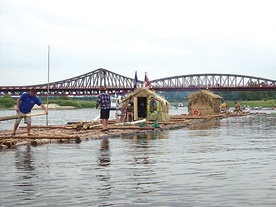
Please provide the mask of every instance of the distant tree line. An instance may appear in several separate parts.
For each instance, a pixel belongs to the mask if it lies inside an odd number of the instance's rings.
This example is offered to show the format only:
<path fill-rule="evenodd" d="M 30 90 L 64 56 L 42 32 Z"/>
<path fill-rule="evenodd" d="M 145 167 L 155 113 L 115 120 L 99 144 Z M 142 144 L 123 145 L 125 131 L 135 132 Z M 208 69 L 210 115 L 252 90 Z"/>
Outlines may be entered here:
<path fill-rule="evenodd" d="M 274 91 L 239 91 L 237 92 L 213 92 L 216 94 L 222 97 L 223 100 L 228 101 L 245 100 L 243 101 L 260 100 L 267 100 L 276 99 L 276 92 Z M 186 101 L 188 100 L 188 96 L 192 93 L 194 93 L 194 91 L 172 92 L 161 92 L 163 91 L 157 93 L 161 95 L 164 97 L 170 102 L 181 102 Z"/>
<path fill-rule="evenodd" d="M 217 94 L 221 96 L 224 100 L 242 100 L 246 101 L 261 100 L 267 100 L 276 99 L 276 92 L 274 91 L 242 91 L 238 92 L 218 92 Z"/>
<path fill-rule="evenodd" d="M 48 103 L 51 104 L 56 104 L 60 106 L 73 106 L 76 108 L 91 108 L 95 107 L 96 103 L 97 97 L 76 97 L 58 96 L 49 97 Z M 10 108 L 14 106 L 15 106 L 17 98 L 9 96 L 10 95 L 3 95 L 5 96 L 0 96 L 0 109 Z M 45 96 L 41 96 L 40 98 L 43 103 L 46 104 L 46 100 L 47 101 Z"/>
<path fill-rule="evenodd" d="M 263 92 L 257 91 L 243 91 L 239 92 L 213 92 L 222 97 L 223 101 L 252 101 L 269 100 L 276 99 L 276 91 L 261 91 Z M 64 96 L 56 97 L 52 96 L 54 97 L 49 97 L 49 104 L 52 103 L 57 104 L 61 106 L 73 106 L 77 108 L 94 108 L 97 98 L 96 96 L 78 97 L 70 97 Z M 165 92 L 160 91 L 157 93 L 166 98 L 169 102 L 174 103 L 180 103 L 188 101 L 188 96 L 195 91 L 191 91 Z M 16 103 L 16 98 L 12 97 L 8 95 L 3 95 L 5 96 L 0 96 L 0 108 L 8 108 L 13 107 Z M 46 97 L 40 97 L 44 104 L 46 102 Z"/>

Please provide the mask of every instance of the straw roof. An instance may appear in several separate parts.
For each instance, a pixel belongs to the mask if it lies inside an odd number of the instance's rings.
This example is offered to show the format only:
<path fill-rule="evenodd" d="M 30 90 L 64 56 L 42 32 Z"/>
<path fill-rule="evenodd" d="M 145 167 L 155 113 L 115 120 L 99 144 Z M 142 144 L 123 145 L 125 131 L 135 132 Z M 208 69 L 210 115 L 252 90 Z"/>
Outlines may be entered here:
<path fill-rule="evenodd" d="M 208 90 L 201 90 L 199 91 L 194 93 L 188 96 L 188 99 L 192 99 L 197 96 L 198 96 L 206 95 L 214 99 L 221 99 L 221 98 L 220 96 L 215 94 Z"/>
<path fill-rule="evenodd" d="M 144 88 L 137 88 L 134 92 L 130 93 L 123 101 L 128 99 L 131 97 L 129 96 L 145 97 L 153 97 L 158 101 L 163 102 L 164 105 L 169 103 L 165 98 L 151 90 Z"/>

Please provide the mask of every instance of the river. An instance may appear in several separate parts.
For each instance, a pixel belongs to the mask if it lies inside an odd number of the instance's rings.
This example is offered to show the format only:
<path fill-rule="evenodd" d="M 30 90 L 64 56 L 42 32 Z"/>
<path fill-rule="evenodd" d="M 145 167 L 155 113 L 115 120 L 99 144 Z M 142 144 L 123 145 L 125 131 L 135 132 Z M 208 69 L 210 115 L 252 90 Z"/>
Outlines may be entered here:
<path fill-rule="evenodd" d="M 35 147 L 29 146 L 20 146 L 14 149 L 0 151 L 0 206 L 134 206 L 215 206 L 219 207 L 234 206 L 276 206 L 276 114 L 271 110 L 265 114 L 253 115 L 242 117 L 232 117 L 224 119 L 209 121 L 174 130 L 158 131 L 152 133 L 84 141 L 79 144 L 47 144 Z M 50 124 L 64 124 L 68 121 L 79 120 L 90 120 L 98 114 L 98 110 L 90 109 L 83 109 L 79 110 L 61 110 L 51 111 L 48 117 Z M 14 121 L 1 122 L 1 129 L 7 129 L 12 127 Z M 45 123 L 45 117 L 33 117 L 33 124 Z M 182 109 L 171 109 L 170 114 L 186 113 L 186 108 Z M 13 115 L 13 111 L 0 111 L 1 115 Z"/>

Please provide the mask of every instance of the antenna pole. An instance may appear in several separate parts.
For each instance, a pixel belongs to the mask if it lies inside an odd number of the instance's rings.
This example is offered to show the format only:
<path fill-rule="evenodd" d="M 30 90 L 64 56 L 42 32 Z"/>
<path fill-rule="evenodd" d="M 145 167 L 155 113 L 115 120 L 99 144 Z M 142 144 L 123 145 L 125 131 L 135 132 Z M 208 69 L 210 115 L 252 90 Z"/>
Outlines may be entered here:
<path fill-rule="evenodd" d="M 47 94 L 47 109 L 48 111 L 48 106 L 49 92 L 49 85 L 50 75 L 49 77 L 50 71 L 50 44 L 48 47 L 48 79 Z M 48 127 L 48 113 L 46 116 L 46 124 Z"/>

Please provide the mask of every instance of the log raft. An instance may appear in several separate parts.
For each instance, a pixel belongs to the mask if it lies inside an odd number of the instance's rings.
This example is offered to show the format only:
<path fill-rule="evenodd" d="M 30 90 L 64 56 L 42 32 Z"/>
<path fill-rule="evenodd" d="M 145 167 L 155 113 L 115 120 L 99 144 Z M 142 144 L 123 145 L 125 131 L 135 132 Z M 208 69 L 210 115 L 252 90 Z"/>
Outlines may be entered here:
<path fill-rule="evenodd" d="M 159 122 L 156 128 L 156 123 L 153 121 L 140 120 L 136 122 L 122 123 L 117 123 L 116 120 L 109 120 L 109 131 L 101 131 L 102 125 L 99 121 L 95 120 L 89 121 L 69 122 L 65 125 L 37 126 L 32 126 L 32 133 L 36 134 L 36 136 L 28 136 L 26 133 L 26 127 L 20 127 L 14 137 L 11 136 L 12 131 L 4 130 L 0 131 L 0 149 L 5 149 L 28 144 L 35 146 L 42 144 L 53 143 L 67 143 L 73 141 L 76 143 L 80 143 L 82 140 L 97 139 L 105 137 L 110 137 L 126 135 L 137 133 L 146 133 L 151 131 L 162 130 L 175 129 L 185 127 L 193 124 L 194 123 L 203 122 L 214 119 L 218 119 L 225 118 L 233 116 L 244 116 L 244 114 L 222 114 L 203 117 L 197 116 L 190 116 L 183 114 L 179 115 L 171 115 L 169 121 L 163 122 Z"/>

